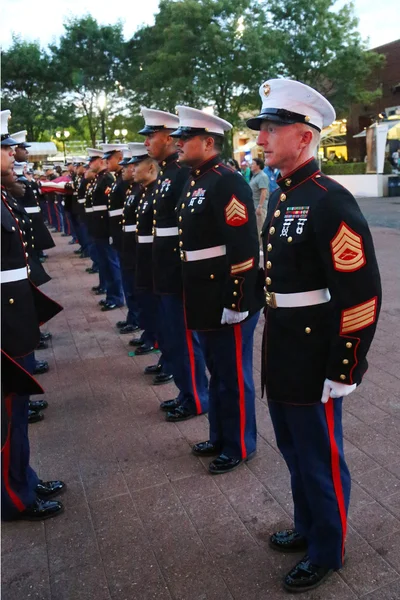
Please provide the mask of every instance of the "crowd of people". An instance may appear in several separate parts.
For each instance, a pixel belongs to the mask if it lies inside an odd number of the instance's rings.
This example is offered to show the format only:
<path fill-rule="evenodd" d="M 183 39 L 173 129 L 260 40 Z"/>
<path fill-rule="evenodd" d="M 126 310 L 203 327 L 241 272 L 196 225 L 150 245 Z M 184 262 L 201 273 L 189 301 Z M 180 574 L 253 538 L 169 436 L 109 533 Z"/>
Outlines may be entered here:
<path fill-rule="evenodd" d="M 3 396 L 6 418 L 3 443 L 2 519 L 44 519 L 61 513 L 63 504 L 50 498 L 66 489 L 62 481 L 41 482 L 29 465 L 29 395 L 38 393 L 34 352 L 41 342 L 39 328 L 62 308 L 38 290 L 41 281 L 34 271 L 43 266 L 43 252 L 53 244 L 42 218 L 58 229 L 64 216 L 66 231 L 77 238 L 80 256 L 92 258 L 91 273 L 99 273 L 99 282 L 91 290 L 101 297 L 99 310 L 108 311 L 127 305 L 127 317 L 116 324 L 121 334 L 136 334 L 129 342 L 138 356 L 161 350 L 160 360 L 146 369 L 157 385 L 173 379 L 178 390 L 177 397 L 159 404 L 168 422 L 178 422 L 209 413 L 209 438 L 193 445 L 194 456 L 210 457 L 209 474 L 226 474 L 255 456 L 257 436 L 253 371 L 253 337 L 262 309 L 265 316 L 261 375 L 279 448 L 289 468 L 295 509 L 294 528 L 272 533 L 270 547 L 280 552 L 301 552 L 305 555 L 283 579 L 288 592 L 308 591 L 318 586 L 334 571 L 343 567 L 351 479 L 343 452 L 342 400 L 360 384 L 367 365 L 366 356 L 374 334 L 381 302 L 380 278 L 369 228 L 350 192 L 322 174 L 314 157 L 321 129 L 336 119 L 332 105 L 314 89 L 294 81 L 281 79 L 264 82 L 260 87 L 261 113 L 246 123 L 256 131 L 266 160 L 253 159 L 250 185 L 244 174 L 222 161 L 223 138 L 232 125 L 221 118 L 187 106 L 177 106 L 177 115 L 143 107 L 143 143 L 104 144 L 99 148 L 87 148 L 87 158 L 76 157 L 67 168 L 69 173 L 36 184 L 28 179 L 21 150 L 28 145 L 8 133 L 9 110 L 2 113 L 2 324 Z M 269 185 L 265 165 L 271 170 L 278 187 L 267 198 Z M 30 410 L 39 415 L 40 400 Z M 17 182 L 15 170 L 22 169 Z"/>

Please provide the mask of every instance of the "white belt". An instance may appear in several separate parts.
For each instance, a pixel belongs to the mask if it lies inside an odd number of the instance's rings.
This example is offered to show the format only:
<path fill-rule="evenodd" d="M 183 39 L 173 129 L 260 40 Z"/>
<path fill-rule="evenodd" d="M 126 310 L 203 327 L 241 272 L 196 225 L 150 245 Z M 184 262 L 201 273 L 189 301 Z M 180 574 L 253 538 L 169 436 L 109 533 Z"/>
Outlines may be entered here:
<path fill-rule="evenodd" d="M 37 206 L 35 207 L 25 207 L 25 209 L 28 214 L 37 213 L 41 212 L 41 208 Z"/>
<path fill-rule="evenodd" d="M 110 217 L 118 216 L 123 214 L 123 208 L 120 209 L 110 210 L 109 209 L 108 213 Z"/>
<path fill-rule="evenodd" d="M 155 227 L 155 233 L 157 237 L 164 237 L 177 236 L 179 235 L 178 228 L 179 227 L 169 227 L 159 228 Z"/>
<path fill-rule="evenodd" d="M 7 283 L 14 282 L 22 280 L 27 279 L 28 277 L 27 267 L 23 267 L 23 268 L 1 271 L 1 283 Z"/>
<path fill-rule="evenodd" d="M 93 208 L 91 207 L 85 207 L 85 211 L 86 213 L 93 212 Z"/>
<path fill-rule="evenodd" d="M 93 211 L 106 211 L 108 209 L 107 205 L 97 205 L 93 206 Z"/>
<path fill-rule="evenodd" d="M 79 199 L 77 199 L 77 202 L 80 204 L 84 204 L 85 202 L 85 198 L 81 199 L 83 198 Z"/>
<path fill-rule="evenodd" d="M 190 251 L 182 251 L 183 256 L 183 260 L 188 262 L 208 259 L 226 255 L 226 246 L 224 245 L 222 246 L 218 246 L 204 249 L 200 250 Z"/>
<path fill-rule="evenodd" d="M 152 243 L 153 241 L 153 237 L 152 235 L 148 236 L 150 235 L 143 236 L 139 235 L 138 238 L 138 243 Z"/>
<path fill-rule="evenodd" d="M 281 294 L 283 293 L 267 292 L 266 295 L 266 302 L 269 307 L 274 308 L 290 308 L 310 306 L 330 302 L 331 296 L 328 288 L 304 292 Z"/>
<path fill-rule="evenodd" d="M 123 227 L 123 231 L 126 232 L 135 232 L 136 230 L 136 225 L 134 224 L 130 225 L 124 225 Z M 146 235 L 145 237 L 147 237 Z M 149 235 L 148 237 L 150 237 Z"/>

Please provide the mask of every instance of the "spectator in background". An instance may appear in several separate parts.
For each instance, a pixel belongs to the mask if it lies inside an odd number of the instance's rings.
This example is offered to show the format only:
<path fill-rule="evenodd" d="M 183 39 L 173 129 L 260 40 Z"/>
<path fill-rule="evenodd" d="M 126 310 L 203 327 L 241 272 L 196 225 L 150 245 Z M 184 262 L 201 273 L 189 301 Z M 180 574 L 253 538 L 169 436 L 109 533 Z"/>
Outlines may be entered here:
<path fill-rule="evenodd" d="M 251 171 L 248 163 L 246 162 L 248 161 L 243 160 L 241 164 L 241 173 L 247 183 L 251 182 L 250 181 L 251 175 Z"/>
<path fill-rule="evenodd" d="M 242 174 L 241 171 L 239 164 L 234 158 L 229 158 L 226 162 L 228 166 L 232 167 L 235 170 Z"/>
<path fill-rule="evenodd" d="M 267 176 L 269 180 L 269 195 L 271 194 L 279 187 L 276 181 L 278 175 L 278 171 L 277 169 L 273 169 L 270 167 L 266 165 L 263 170 L 263 171 Z"/>
<path fill-rule="evenodd" d="M 249 184 L 251 188 L 253 196 L 253 200 L 256 212 L 258 232 L 260 234 L 266 215 L 267 201 L 269 194 L 269 179 L 263 170 L 265 165 L 263 160 L 259 158 L 255 158 L 252 160 L 251 167 L 252 177 Z"/>

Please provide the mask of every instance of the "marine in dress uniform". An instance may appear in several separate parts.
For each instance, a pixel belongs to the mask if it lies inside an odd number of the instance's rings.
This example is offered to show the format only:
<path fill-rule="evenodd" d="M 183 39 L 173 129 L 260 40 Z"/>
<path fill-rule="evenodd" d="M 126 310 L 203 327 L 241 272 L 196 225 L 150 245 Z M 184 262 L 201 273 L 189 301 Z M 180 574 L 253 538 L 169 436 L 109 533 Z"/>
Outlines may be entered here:
<path fill-rule="evenodd" d="M 144 331 L 140 339 L 140 345 L 136 347 L 135 355 L 144 355 L 154 351 L 160 345 L 159 318 L 159 299 L 153 290 L 153 266 L 152 262 L 153 226 L 153 201 L 157 182 L 158 166 L 156 162 L 148 156 L 147 150 L 143 144 L 136 144 L 136 148 L 132 150 L 133 156 L 129 163 L 134 165 L 134 180 L 136 184 L 140 184 L 141 188 L 132 204 L 136 204 L 136 224 L 123 222 L 124 227 L 136 228 L 135 265 L 135 288 L 140 308 L 140 314 L 141 326 Z M 132 215 L 131 220 L 133 220 L 132 207 L 128 211 Z"/>
<path fill-rule="evenodd" d="M 72 162 L 75 168 L 74 178 L 73 176 L 71 184 L 72 182 L 73 193 L 71 199 L 71 221 L 80 247 L 73 252 L 81 258 L 89 258 L 89 241 L 84 214 L 84 197 L 85 185 L 84 176 L 86 159 L 83 157 L 73 157 Z M 82 187 L 82 194 L 81 191 L 81 185 Z"/>
<path fill-rule="evenodd" d="M 146 136 L 145 144 L 151 157 L 158 161 L 160 169 L 152 207 L 153 221 L 153 275 L 154 291 L 159 297 L 159 324 L 162 340 L 163 356 L 171 371 L 180 395 L 175 399 L 166 401 L 161 404 L 161 409 L 167 411 L 166 420 L 175 422 L 185 420 L 208 411 L 208 384 L 205 368 L 205 361 L 197 334 L 186 328 L 183 301 L 182 272 L 179 251 L 179 232 L 175 207 L 190 173 L 190 169 L 179 164 L 175 140 L 169 134 L 176 129 L 179 123 L 178 117 L 166 112 L 142 107 L 141 111 L 145 121 L 145 126 L 139 133 Z"/>
<path fill-rule="evenodd" d="M 62 309 L 59 305 L 40 292 L 30 279 L 27 258 L 18 219 L 13 214 L 5 198 L 5 191 L 2 186 L 1 217 L 2 234 L 1 239 L 2 336 L 1 349 L 23 369 L 28 372 L 26 377 L 31 374 L 32 353 L 40 338 L 39 324 L 47 321 Z M 6 372 L 2 374 L 5 411 L 7 419 L 7 429 L 5 443 L 2 447 L 2 520 L 24 519 L 33 520 L 47 518 L 60 513 L 64 507 L 58 502 L 43 500 L 63 490 L 66 485 L 59 481 L 42 482 L 29 465 L 28 404 L 30 387 L 15 385 L 15 378 L 5 365 Z M 8 133 L 8 121 L 11 111 L 1 111 L 1 173 L 3 178 L 11 175 L 14 161 L 14 147 L 16 143 Z"/>
<path fill-rule="evenodd" d="M 267 166 L 280 169 L 279 189 L 271 195 L 263 233 L 267 309 L 263 347 L 262 384 L 266 389 L 277 442 L 290 470 L 295 514 L 295 529 L 275 533 L 270 539 L 270 546 L 277 550 L 307 551 L 306 556 L 285 576 L 284 585 L 288 591 L 306 591 L 317 586 L 331 573 L 343 566 L 350 488 L 350 476 L 344 457 L 342 427 L 342 400 L 360 384 L 367 367 L 366 355 L 374 335 L 381 303 L 381 284 L 372 238 L 367 224 L 353 196 L 337 182 L 323 175 L 313 155 L 322 127 L 330 125 L 335 118 L 335 111 L 329 102 L 315 90 L 299 82 L 283 80 L 268 80 L 260 88 L 262 103 L 261 115 L 247 121 L 248 127 L 260 131 L 258 142 L 264 149 Z"/>
<path fill-rule="evenodd" d="M 218 455 L 209 465 L 209 471 L 214 474 L 229 472 L 243 461 L 249 459 L 256 449 L 255 389 L 253 379 L 253 338 L 262 302 L 259 271 L 259 247 L 255 214 L 250 187 L 238 173 L 223 163 L 220 158 L 224 133 L 232 128 L 227 121 L 192 108 L 179 106 L 179 128 L 170 135 L 178 137 L 179 163 L 191 166 L 190 175 L 182 191 L 177 207 L 179 241 L 178 246 L 181 260 L 186 321 L 188 329 L 197 331 L 211 377 L 209 389 L 209 407 L 210 439 L 193 446 L 193 453 L 200 456 Z"/>
<path fill-rule="evenodd" d="M 33 181 L 29 181 L 26 175 L 26 168 L 29 166 L 27 162 L 29 154 L 28 148 L 31 146 L 26 141 L 27 131 L 24 130 L 10 135 L 18 142 L 15 157 L 15 169 L 23 163 L 27 167 L 17 174 L 19 181 L 24 185 L 25 193 L 21 200 L 32 221 L 32 226 L 36 242 L 35 247 L 38 252 L 55 247 L 54 241 L 44 222 L 44 218 L 39 204 L 37 187 Z"/>

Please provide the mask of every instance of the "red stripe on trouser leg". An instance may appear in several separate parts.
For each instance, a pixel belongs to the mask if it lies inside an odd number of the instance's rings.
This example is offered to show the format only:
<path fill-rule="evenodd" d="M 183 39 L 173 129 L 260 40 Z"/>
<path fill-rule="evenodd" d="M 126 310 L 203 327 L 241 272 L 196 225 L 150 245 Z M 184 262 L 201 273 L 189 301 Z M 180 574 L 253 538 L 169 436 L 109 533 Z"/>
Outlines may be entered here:
<path fill-rule="evenodd" d="M 190 367 L 193 392 L 195 401 L 196 409 L 197 414 L 201 414 L 202 410 L 201 403 L 198 394 L 196 383 L 195 355 L 194 354 L 192 334 L 187 328 L 186 331 L 186 338 L 188 350 Z"/>
<path fill-rule="evenodd" d="M 8 495 L 11 501 L 14 505 L 17 510 L 21 512 L 26 508 L 22 501 L 12 489 L 9 482 L 10 449 L 10 436 L 11 428 L 12 410 L 11 406 L 12 398 L 12 393 L 5 398 L 6 410 L 10 421 L 8 427 L 7 439 L 2 450 L 2 475 L 5 487 Z"/>
<path fill-rule="evenodd" d="M 240 425 L 240 439 L 242 459 L 246 458 L 247 452 L 245 442 L 245 424 L 246 420 L 245 397 L 244 380 L 242 360 L 242 333 L 240 324 L 238 324 L 233 326 L 235 341 L 236 363 L 236 368 L 239 392 L 239 403 Z"/>
<path fill-rule="evenodd" d="M 347 527 L 347 519 L 344 496 L 340 471 L 340 457 L 334 433 L 334 410 L 332 397 L 328 401 L 325 405 L 325 412 L 327 423 L 331 455 L 331 464 L 333 484 L 338 506 L 342 529 L 342 550 L 341 554 L 343 562 L 344 554 L 344 550 Z"/>

